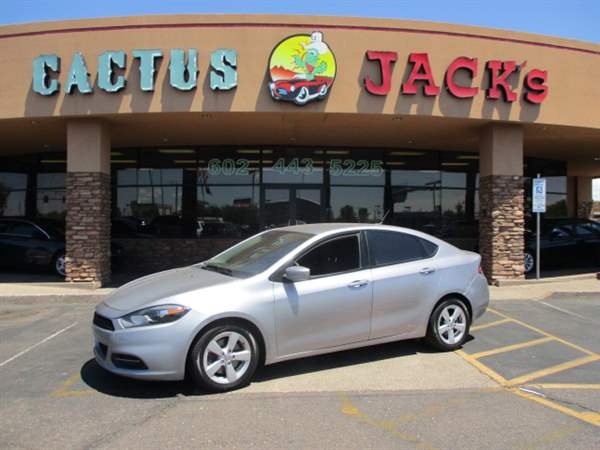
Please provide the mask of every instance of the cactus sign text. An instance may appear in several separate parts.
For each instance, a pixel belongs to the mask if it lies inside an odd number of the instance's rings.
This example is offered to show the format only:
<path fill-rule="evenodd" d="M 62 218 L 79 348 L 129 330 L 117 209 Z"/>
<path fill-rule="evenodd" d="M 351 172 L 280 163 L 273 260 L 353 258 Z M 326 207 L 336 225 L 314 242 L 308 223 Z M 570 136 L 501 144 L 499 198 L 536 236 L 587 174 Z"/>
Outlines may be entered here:
<path fill-rule="evenodd" d="M 196 88 L 198 83 L 198 49 L 170 49 L 169 54 L 169 85 L 175 89 L 182 91 L 190 91 Z M 114 93 L 121 91 L 126 85 L 127 53 L 121 50 L 116 51 L 106 51 L 97 56 L 97 88 L 105 92 Z M 41 95 L 48 96 L 58 93 L 61 88 L 59 78 L 61 70 L 61 58 L 55 54 L 43 54 L 33 59 L 32 76 L 32 90 Z M 210 89 L 215 90 L 231 90 L 237 86 L 237 51 L 233 49 L 217 49 L 210 55 Z M 94 89 L 86 61 L 82 53 L 76 51 L 72 56 L 64 84 L 62 88 L 67 95 L 76 92 L 82 94 L 92 94 Z M 136 49 L 131 52 L 131 58 L 136 61 L 139 68 L 139 87 L 142 91 L 151 92 L 155 90 L 155 75 L 158 61 L 165 56 L 161 49 Z"/>

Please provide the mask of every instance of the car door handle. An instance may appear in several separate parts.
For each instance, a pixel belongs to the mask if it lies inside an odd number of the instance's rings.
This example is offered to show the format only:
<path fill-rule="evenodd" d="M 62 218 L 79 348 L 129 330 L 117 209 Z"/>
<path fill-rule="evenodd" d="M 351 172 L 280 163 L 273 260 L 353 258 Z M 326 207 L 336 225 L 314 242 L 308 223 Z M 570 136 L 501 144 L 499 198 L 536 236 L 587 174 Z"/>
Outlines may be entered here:
<path fill-rule="evenodd" d="M 422 268 L 424 269 L 420 270 L 420 273 L 424 275 L 428 275 L 434 272 L 435 272 L 435 268 Z"/>
<path fill-rule="evenodd" d="M 349 288 L 358 288 L 364 286 L 368 284 L 368 280 L 357 280 L 355 281 L 354 281 L 349 284 L 348 285 Z"/>

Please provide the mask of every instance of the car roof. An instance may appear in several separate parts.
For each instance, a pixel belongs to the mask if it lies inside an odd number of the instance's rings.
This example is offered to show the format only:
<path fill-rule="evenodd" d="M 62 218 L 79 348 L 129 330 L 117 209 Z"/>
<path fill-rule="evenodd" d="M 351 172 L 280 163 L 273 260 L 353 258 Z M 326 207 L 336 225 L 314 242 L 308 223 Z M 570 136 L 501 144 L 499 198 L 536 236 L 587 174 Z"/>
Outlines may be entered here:
<path fill-rule="evenodd" d="M 311 224 L 296 225 L 279 228 L 277 229 L 281 230 L 299 232 L 315 235 L 328 234 L 332 234 L 337 232 L 365 230 L 369 229 L 393 231 L 394 232 L 403 232 L 428 239 L 438 243 L 439 239 L 425 233 L 412 229 L 402 227 L 380 224 L 358 223 L 315 223 Z"/>

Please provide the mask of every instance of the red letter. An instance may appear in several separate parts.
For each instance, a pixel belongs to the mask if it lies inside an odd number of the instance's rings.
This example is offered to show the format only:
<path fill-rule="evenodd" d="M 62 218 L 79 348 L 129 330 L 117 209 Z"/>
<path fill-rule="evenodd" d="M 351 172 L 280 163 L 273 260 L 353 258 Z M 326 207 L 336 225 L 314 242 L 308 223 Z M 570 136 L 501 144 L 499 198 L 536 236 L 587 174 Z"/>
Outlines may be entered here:
<path fill-rule="evenodd" d="M 547 71 L 543 71 L 536 69 L 532 69 L 527 75 L 525 79 L 525 86 L 530 92 L 526 92 L 524 97 L 528 101 L 534 104 L 541 104 L 547 96 L 549 87 L 543 84 L 547 81 Z"/>
<path fill-rule="evenodd" d="M 402 86 L 402 94 L 417 94 L 417 87 L 414 83 L 417 81 L 425 81 L 426 83 L 423 90 L 426 96 L 437 96 L 440 92 L 440 88 L 435 85 L 427 54 L 425 53 L 413 53 L 409 55 L 409 62 L 412 63 L 412 69 L 406 82 Z"/>
<path fill-rule="evenodd" d="M 460 86 L 454 82 L 454 76 L 455 72 L 462 69 L 468 71 L 471 79 L 477 76 L 477 70 L 478 62 L 476 58 L 472 59 L 465 57 L 458 57 L 448 67 L 445 78 L 445 83 L 449 93 L 458 98 L 473 98 L 477 93 L 479 88 Z"/>
<path fill-rule="evenodd" d="M 389 93 L 391 85 L 392 65 L 397 59 L 397 52 L 375 51 L 370 50 L 366 52 L 367 59 L 371 61 L 375 60 L 379 60 L 379 65 L 381 77 L 381 85 L 377 85 L 372 81 L 368 75 L 364 79 L 365 88 L 370 93 L 374 95 L 386 95 Z"/>
<path fill-rule="evenodd" d="M 507 80 L 509 76 L 517 71 L 517 66 L 515 61 L 504 61 L 495 60 L 487 62 L 487 66 L 490 76 L 490 84 L 487 90 L 487 99 L 500 99 L 502 95 L 501 88 L 504 94 L 505 101 L 510 102 L 514 102 L 517 97 L 516 93 L 512 90 Z M 500 73 L 501 69 L 505 72 Z"/>

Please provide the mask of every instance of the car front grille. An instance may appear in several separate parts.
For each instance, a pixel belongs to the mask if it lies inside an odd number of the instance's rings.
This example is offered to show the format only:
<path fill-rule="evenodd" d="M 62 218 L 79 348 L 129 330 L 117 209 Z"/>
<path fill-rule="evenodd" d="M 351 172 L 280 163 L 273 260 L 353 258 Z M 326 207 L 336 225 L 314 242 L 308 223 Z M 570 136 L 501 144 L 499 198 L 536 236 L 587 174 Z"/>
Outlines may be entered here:
<path fill-rule="evenodd" d="M 112 321 L 111 320 L 96 313 L 95 312 L 93 320 L 93 324 L 99 327 L 100 328 L 107 330 L 114 331 L 114 325 Z"/>

